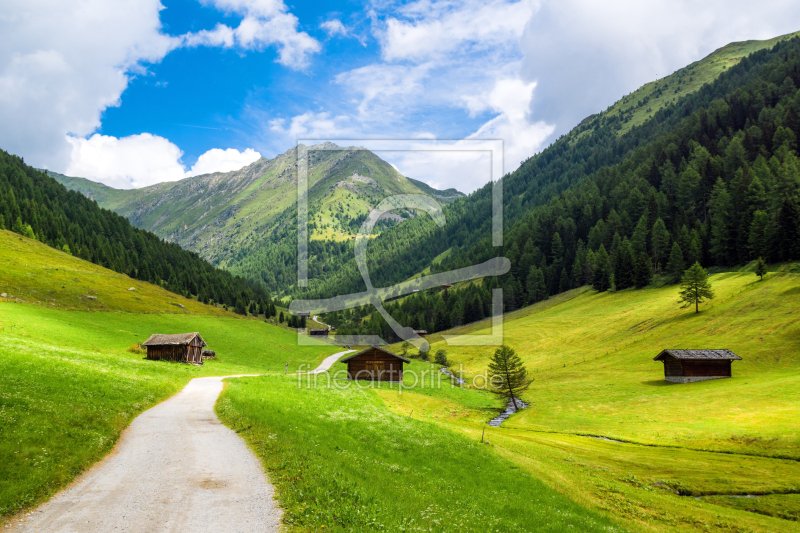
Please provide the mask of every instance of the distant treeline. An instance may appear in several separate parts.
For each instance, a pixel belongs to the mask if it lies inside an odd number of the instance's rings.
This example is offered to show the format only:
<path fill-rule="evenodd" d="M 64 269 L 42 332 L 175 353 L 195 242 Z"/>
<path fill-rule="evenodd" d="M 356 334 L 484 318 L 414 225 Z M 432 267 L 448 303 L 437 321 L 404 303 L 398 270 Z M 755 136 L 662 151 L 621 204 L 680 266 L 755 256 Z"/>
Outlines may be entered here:
<path fill-rule="evenodd" d="M 152 233 L 135 228 L 123 217 L 109 210 L 100 208 L 97 203 L 76 192 L 68 190 L 46 174 L 25 164 L 22 159 L 0 150 L 0 229 L 8 229 L 38 240 L 52 247 L 139 280 L 161 285 L 172 292 L 186 296 L 193 296 L 206 303 L 210 301 L 230 306 L 243 315 L 249 307 L 252 311 L 274 315 L 274 306 L 265 287 L 212 266 L 196 254 L 185 250 L 176 244 L 165 242 Z"/>

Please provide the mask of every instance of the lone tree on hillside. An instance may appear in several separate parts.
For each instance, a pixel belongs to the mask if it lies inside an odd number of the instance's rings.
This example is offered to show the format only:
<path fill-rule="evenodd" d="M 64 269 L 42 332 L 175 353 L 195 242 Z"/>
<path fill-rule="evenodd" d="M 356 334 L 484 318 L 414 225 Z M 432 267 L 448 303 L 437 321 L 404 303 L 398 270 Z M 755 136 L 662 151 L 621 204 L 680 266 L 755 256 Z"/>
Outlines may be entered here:
<path fill-rule="evenodd" d="M 697 261 L 695 264 L 683 273 L 680 288 L 680 298 L 678 303 L 685 303 L 681 308 L 686 308 L 694 305 L 696 309 L 696 313 L 699 313 L 699 304 L 704 302 L 707 299 L 714 299 L 714 294 L 708 279 L 708 273 Z"/>
<path fill-rule="evenodd" d="M 534 379 L 528 377 L 527 370 L 519 357 L 512 348 L 504 344 L 492 356 L 488 369 L 488 382 L 490 391 L 506 398 L 514 403 L 515 407 L 519 407 L 517 400 L 520 394 L 528 388 Z"/>
<path fill-rule="evenodd" d="M 767 272 L 767 267 L 762 257 L 759 257 L 756 265 L 755 274 L 759 276 L 761 281 L 763 281 L 763 277 Z"/>
<path fill-rule="evenodd" d="M 408 351 L 410 346 L 410 342 L 404 341 L 401 346 L 401 353 L 405 358 L 408 354 Z"/>

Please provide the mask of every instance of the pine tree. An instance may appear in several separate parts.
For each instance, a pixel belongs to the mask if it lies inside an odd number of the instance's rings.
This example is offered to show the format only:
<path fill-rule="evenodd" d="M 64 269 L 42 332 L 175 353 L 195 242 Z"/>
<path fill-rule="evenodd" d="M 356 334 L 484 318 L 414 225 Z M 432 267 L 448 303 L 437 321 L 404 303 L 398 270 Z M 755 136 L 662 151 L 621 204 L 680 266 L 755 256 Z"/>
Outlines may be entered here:
<path fill-rule="evenodd" d="M 530 301 L 534 303 L 542 300 L 547 297 L 546 285 L 544 275 L 541 269 L 535 266 L 532 266 L 526 281 L 526 286 L 529 298 Z"/>
<path fill-rule="evenodd" d="M 672 283 L 677 283 L 681 278 L 685 268 L 684 258 L 680 246 L 677 241 L 673 243 L 671 252 L 666 267 L 666 273 Z"/>
<path fill-rule="evenodd" d="M 634 230 L 631 240 L 632 252 L 635 258 L 644 253 L 647 253 L 646 247 L 648 230 L 646 215 L 642 215 L 639 220 Z"/>
<path fill-rule="evenodd" d="M 583 272 L 583 268 L 581 264 L 580 260 L 577 256 L 573 263 L 571 271 L 571 275 L 573 282 L 573 286 L 576 288 L 582 285 Z"/>
<path fill-rule="evenodd" d="M 306 328 L 307 323 L 306 318 L 307 317 L 304 316 L 300 317 L 299 326 L 299 328 Z"/>
<path fill-rule="evenodd" d="M 710 250 L 715 260 L 720 264 L 728 264 L 731 254 L 730 246 L 731 244 L 731 229 L 730 231 L 732 203 L 730 195 L 724 182 L 720 177 L 713 189 L 711 199 L 709 203 L 711 222 L 711 237 Z"/>
<path fill-rule="evenodd" d="M 21 235 L 23 235 L 25 231 L 25 227 L 23 224 L 21 217 L 17 217 L 12 227 L 12 231 L 17 233 Z"/>
<path fill-rule="evenodd" d="M 24 225 L 22 235 L 30 239 L 36 240 L 36 236 L 34 231 L 31 225 L 27 224 L 29 225 Z"/>
<path fill-rule="evenodd" d="M 767 266 L 762 257 L 759 257 L 756 265 L 755 274 L 759 276 L 761 281 L 763 281 L 763 277 L 767 272 Z"/>
<path fill-rule="evenodd" d="M 643 253 L 639 255 L 634 267 L 634 283 L 637 288 L 643 288 L 650 284 L 652 277 L 652 271 L 650 265 L 650 260 L 646 254 Z"/>
<path fill-rule="evenodd" d="M 769 215 L 764 211 L 756 210 L 753 215 L 749 230 L 748 241 L 749 249 L 753 257 L 762 257 L 768 254 L 770 237 L 769 233 L 770 227 Z"/>
<path fill-rule="evenodd" d="M 279 323 L 283 323 L 285 318 L 284 315 L 285 314 L 281 311 L 279 315 Z"/>
<path fill-rule="evenodd" d="M 682 308 L 686 308 L 694 305 L 696 309 L 696 313 L 699 313 L 699 304 L 704 302 L 707 299 L 714 299 L 714 294 L 708 279 L 708 273 L 697 261 L 694 265 L 685 271 L 681 280 L 679 303 L 683 303 Z"/>
<path fill-rule="evenodd" d="M 626 239 L 618 248 L 614 263 L 614 282 L 616 290 L 622 290 L 634 286 L 634 262 L 629 241 Z"/>
<path fill-rule="evenodd" d="M 533 380 L 529 377 L 526 369 L 522 361 L 512 348 L 504 344 L 496 350 L 490 361 L 488 369 L 488 376 L 489 390 L 513 402 L 515 406 L 519 407 L 517 401 L 521 393 L 528 389 Z"/>
<path fill-rule="evenodd" d="M 592 284 L 593 288 L 601 292 L 606 291 L 611 288 L 611 280 L 612 272 L 609 258 L 604 246 L 601 243 L 600 247 L 595 255 L 595 260 Z"/>
<path fill-rule="evenodd" d="M 3 215 L 1 213 L 0 215 L 0 230 L 4 230 L 6 229 L 5 224 L 5 219 Z"/>
<path fill-rule="evenodd" d="M 778 257 L 782 260 L 789 260 L 800 259 L 800 210 L 796 201 L 792 198 L 786 197 L 778 215 L 778 224 L 776 237 L 777 251 Z"/>
<path fill-rule="evenodd" d="M 583 266 L 582 281 L 584 285 L 591 285 L 592 283 L 594 271 L 595 255 L 592 250 L 587 250 L 586 257 Z"/>
<path fill-rule="evenodd" d="M 653 226 L 651 238 L 651 248 L 653 256 L 653 262 L 657 271 L 659 268 L 666 263 L 669 246 L 670 235 L 665 224 L 661 218 L 658 218 Z"/>
<path fill-rule="evenodd" d="M 570 290 L 571 286 L 569 275 L 567 273 L 566 268 L 562 268 L 560 277 L 559 286 L 559 292 L 564 292 Z"/>

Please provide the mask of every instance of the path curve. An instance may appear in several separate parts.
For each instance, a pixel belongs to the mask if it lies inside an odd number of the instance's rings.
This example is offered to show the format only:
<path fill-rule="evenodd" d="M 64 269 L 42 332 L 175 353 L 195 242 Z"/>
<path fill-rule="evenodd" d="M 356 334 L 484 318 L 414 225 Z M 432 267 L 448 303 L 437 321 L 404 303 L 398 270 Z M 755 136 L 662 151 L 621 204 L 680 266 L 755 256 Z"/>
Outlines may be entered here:
<path fill-rule="evenodd" d="M 341 357 L 345 355 L 357 351 L 355 350 L 348 350 L 336 353 L 324 359 L 320 365 L 316 368 L 308 372 L 307 374 L 316 374 L 325 372 L 331 368 Z"/>
<path fill-rule="evenodd" d="M 43 531 L 56 533 L 121 532 L 222 532 L 243 533 L 280 531 L 281 512 L 273 498 L 273 489 L 266 479 L 262 465 L 237 434 L 222 424 L 213 412 L 214 405 L 223 387 L 222 377 L 194 378 L 181 392 L 139 415 L 123 433 L 114 449 L 70 486 L 15 523 L 9 531 Z"/>
<path fill-rule="evenodd" d="M 334 329 L 329 325 L 324 323 L 319 320 L 319 316 L 318 315 L 314 315 L 312 318 L 314 321 L 320 324 L 325 326 L 330 330 Z"/>

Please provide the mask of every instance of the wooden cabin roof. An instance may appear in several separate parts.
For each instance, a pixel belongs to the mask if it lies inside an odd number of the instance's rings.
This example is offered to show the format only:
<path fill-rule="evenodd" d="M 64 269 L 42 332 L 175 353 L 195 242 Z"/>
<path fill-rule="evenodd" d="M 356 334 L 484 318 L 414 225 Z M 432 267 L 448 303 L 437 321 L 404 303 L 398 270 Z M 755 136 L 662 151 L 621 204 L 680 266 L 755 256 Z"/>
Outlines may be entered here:
<path fill-rule="evenodd" d="M 668 355 L 681 360 L 742 360 L 742 358 L 731 351 L 726 349 L 665 349 L 654 358 L 655 362 L 661 360 Z"/>
<path fill-rule="evenodd" d="M 410 360 L 382 348 L 374 346 L 342 359 L 337 362 L 342 363 L 347 362 L 350 360 L 358 357 L 370 351 L 375 350 L 379 351 L 399 359 L 405 363 L 410 363 Z"/>
<path fill-rule="evenodd" d="M 206 344 L 198 332 L 191 332 L 193 333 L 175 334 L 153 334 L 141 345 L 146 346 L 177 345 L 188 345 L 198 336 L 202 347 L 207 345 Z"/>

